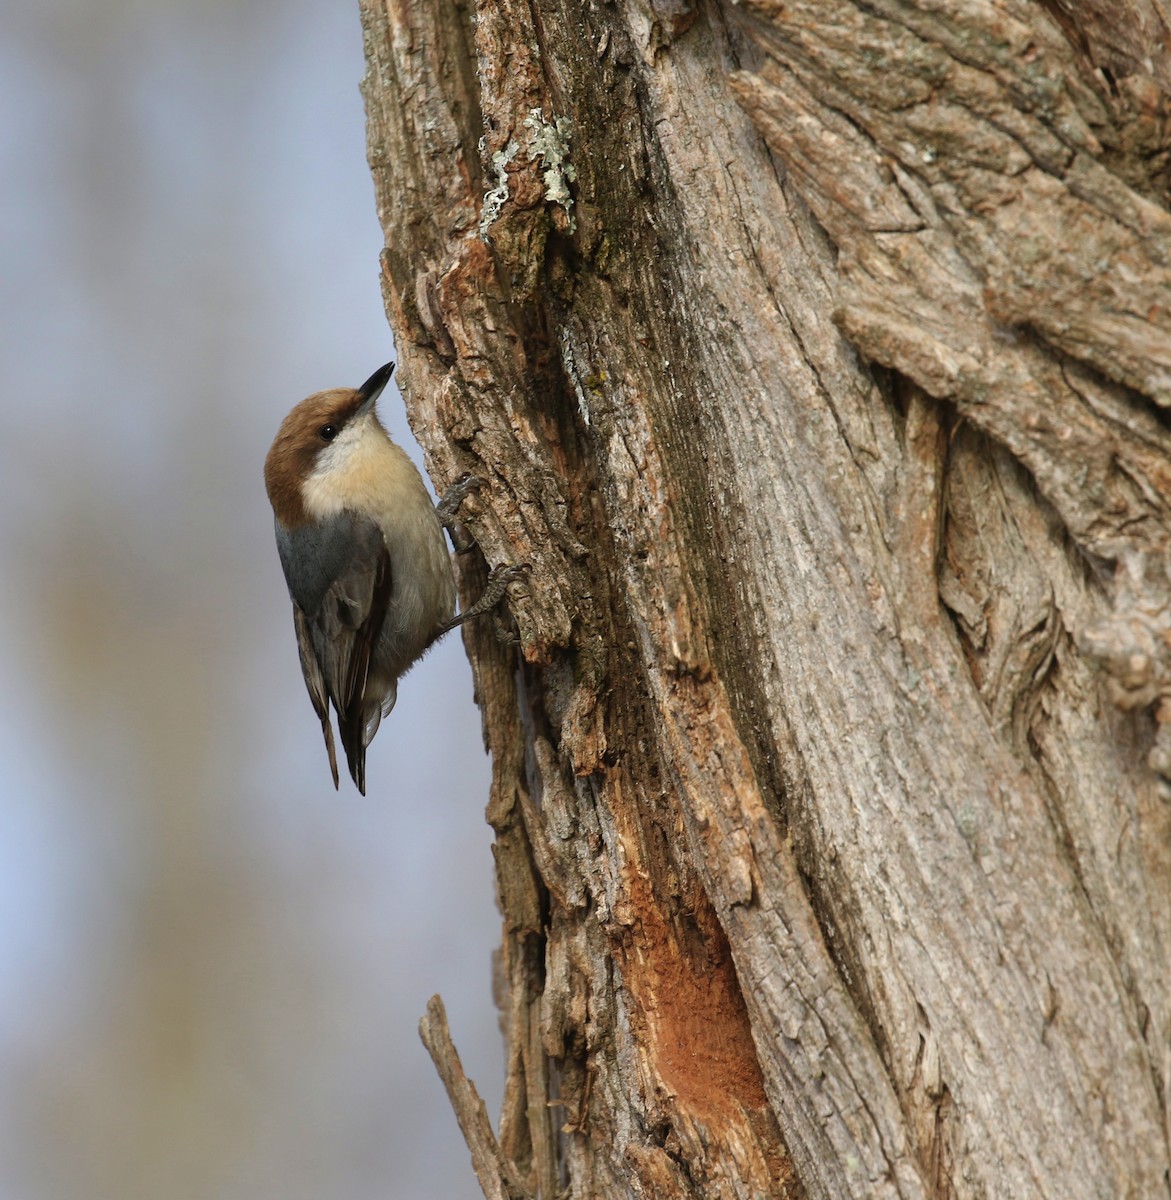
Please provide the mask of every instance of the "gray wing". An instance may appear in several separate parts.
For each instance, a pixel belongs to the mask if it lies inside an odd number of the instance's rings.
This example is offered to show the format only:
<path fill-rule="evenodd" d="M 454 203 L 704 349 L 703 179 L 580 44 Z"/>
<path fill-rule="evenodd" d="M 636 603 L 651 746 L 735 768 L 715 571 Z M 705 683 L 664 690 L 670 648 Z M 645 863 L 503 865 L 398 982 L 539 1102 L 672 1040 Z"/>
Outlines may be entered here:
<path fill-rule="evenodd" d="M 302 671 L 314 708 L 321 722 L 323 735 L 327 749 L 332 777 L 336 790 L 340 784 L 333 735 L 329 717 L 328 696 L 320 665 L 313 646 L 312 635 L 308 620 L 300 607 L 294 602 L 293 606 L 295 627 Z"/>
<path fill-rule="evenodd" d="M 381 534 L 374 522 L 350 512 L 344 512 L 329 520 L 288 530 L 278 520 L 275 525 L 277 547 L 291 597 L 308 617 L 316 616 L 330 587 L 358 559 L 368 564 L 384 545 Z"/>
<path fill-rule="evenodd" d="M 393 582 L 389 553 L 378 525 L 367 519 L 346 512 L 333 520 L 289 531 L 277 526 L 278 548 L 294 606 L 295 625 L 305 683 L 322 725 L 336 786 L 337 771 L 326 701 L 331 701 L 338 717 L 338 727 L 351 775 L 364 795 L 366 729 L 374 713 L 380 711 L 382 696 L 366 696 L 369 668 L 390 600 Z"/>

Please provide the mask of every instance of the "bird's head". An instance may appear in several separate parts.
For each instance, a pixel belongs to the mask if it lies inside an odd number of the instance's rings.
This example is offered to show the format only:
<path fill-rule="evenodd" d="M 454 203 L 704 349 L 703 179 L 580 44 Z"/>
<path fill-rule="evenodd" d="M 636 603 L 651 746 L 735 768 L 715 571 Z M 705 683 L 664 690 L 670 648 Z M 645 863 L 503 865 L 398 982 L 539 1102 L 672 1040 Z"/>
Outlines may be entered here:
<path fill-rule="evenodd" d="M 383 365 L 358 389 L 340 388 L 315 393 L 296 405 L 284 419 L 266 458 L 264 473 L 266 490 L 277 518 L 287 528 L 295 528 L 309 520 L 304 503 L 304 485 L 310 477 L 333 471 L 343 466 L 365 437 L 372 433 L 385 437 L 375 412 L 375 403 L 392 375 L 394 363 Z"/>

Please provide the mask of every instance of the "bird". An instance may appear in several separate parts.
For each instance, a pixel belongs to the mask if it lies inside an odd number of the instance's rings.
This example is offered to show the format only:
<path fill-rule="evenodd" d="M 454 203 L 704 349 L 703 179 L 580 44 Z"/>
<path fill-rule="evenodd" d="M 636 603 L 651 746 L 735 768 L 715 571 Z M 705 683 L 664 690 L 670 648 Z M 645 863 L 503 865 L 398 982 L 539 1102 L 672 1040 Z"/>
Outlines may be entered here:
<path fill-rule="evenodd" d="M 293 608 L 294 626 L 306 688 L 322 727 L 335 790 L 340 782 L 330 717 L 332 704 L 349 772 L 360 793 L 365 796 L 365 754 L 383 719 L 396 704 L 398 680 L 442 634 L 496 605 L 525 565 L 495 568 L 481 600 L 457 616 L 455 583 L 444 533 L 466 495 L 480 485 L 473 476 L 461 479 L 436 507 L 418 469 L 382 426 L 375 406 L 395 367 L 393 362 L 380 367 L 360 387 L 319 391 L 297 404 L 283 420 L 265 460 L 264 481 L 273 512 L 277 547 Z"/>

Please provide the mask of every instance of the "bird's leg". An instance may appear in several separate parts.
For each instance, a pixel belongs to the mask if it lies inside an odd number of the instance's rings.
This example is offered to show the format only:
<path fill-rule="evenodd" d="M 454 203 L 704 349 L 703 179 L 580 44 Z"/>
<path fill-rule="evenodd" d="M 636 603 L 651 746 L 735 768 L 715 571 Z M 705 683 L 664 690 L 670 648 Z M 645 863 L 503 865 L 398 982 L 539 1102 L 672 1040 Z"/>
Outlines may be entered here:
<path fill-rule="evenodd" d="M 436 507 L 441 521 L 445 527 L 450 528 L 451 523 L 455 520 L 463 501 L 469 494 L 480 489 L 483 485 L 483 481 L 478 477 L 471 475 L 464 475 L 450 486 Z"/>
<path fill-rule="evenodd" d="M 475 476 L 465 475 L 451 485 L 437 505 L 436 510 L 442 524 L 450 534 L 456 553 L 464 553 L 471 549 L 474 543 L 467 533 L 458 522 L 458 513 L 463 501 L 468 495 L 482 487 L 482 480 Z"/>
<path fill-rule="evenodd" d="M 525 575 L 532 568 L 530 563 L 508 565 L 497 565 L 490 573 L 486 587 L 479 600 L 469 608 L 460 613 L 440 627 L 430 640 L 435 641 L 454 628 L 473 618 L 493 609 L 504 599 L 509 584 Z"/>

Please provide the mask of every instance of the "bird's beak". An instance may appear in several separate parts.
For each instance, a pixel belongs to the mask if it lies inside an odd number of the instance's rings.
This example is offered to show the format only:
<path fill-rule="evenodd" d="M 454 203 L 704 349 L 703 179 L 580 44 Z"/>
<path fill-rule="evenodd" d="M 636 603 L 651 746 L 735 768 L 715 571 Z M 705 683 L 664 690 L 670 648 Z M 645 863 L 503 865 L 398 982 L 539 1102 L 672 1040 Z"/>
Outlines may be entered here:
<path fill-rule="evenodd" d="M 358 390 L 362 399 L 358 411 L 358 416 L 370 411 L 379 396 L 383 391 L 393 372 L 395 364 L 391 362 L 379 368 Z"/>

